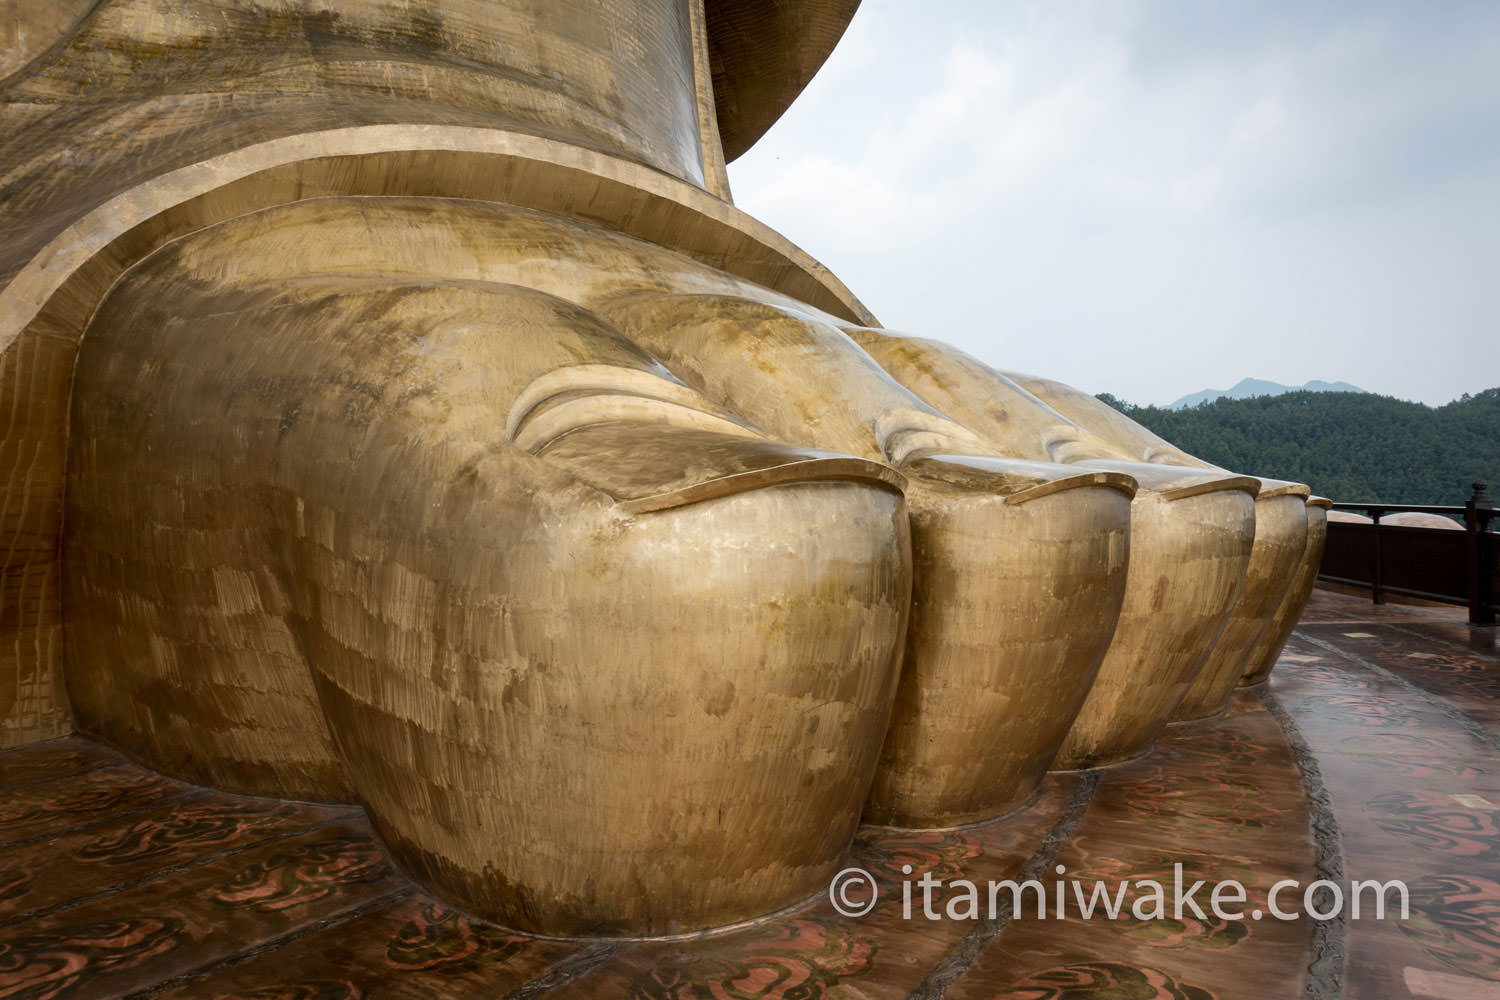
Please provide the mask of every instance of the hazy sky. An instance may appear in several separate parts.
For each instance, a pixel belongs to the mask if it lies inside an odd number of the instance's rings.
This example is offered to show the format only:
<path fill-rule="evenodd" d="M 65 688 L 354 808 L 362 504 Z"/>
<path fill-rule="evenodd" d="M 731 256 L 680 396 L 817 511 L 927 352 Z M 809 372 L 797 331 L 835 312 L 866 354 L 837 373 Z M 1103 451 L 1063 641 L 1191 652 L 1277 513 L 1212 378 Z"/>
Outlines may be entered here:
<path fill-rule="evenodd" d="M 1045 2 L 866 0 L 820 75 L 764 139 L 729 169 L 736 203 L 829 265 L 888 327 L 944 339 L 997 366 L 1040 374 L 1141 403 L 1158 403 L 1251 376 L 1297 385 L 1313 378 L 1350 381 L 1371 391 L 1435 404 L 1500 383 L 1500 2 L 1434 3 Z"/>

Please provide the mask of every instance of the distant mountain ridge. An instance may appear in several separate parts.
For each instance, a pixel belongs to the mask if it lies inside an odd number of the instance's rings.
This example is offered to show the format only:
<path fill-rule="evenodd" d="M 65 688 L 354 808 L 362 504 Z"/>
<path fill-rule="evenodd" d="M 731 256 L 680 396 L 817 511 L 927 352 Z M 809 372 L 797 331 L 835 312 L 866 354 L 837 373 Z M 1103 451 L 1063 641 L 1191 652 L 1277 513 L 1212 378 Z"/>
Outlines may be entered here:
<path fill-rule="evenodd" d="M 1273 396 L 1295 391 L 1348 392 L 1362 393 L 1367 391 L 1346 382 L 1327 382 L 1320 380 L 1312 380 L 1301 386 L 1290 386 L 1272 381 L 1252 378 L 1246 378 L 1227 390 L 1207 389 L 1180 398 L 1163 408 L 1171 410 L 1190 408 L 1219 398 L 1244 399 L 1260 396 Z"/>

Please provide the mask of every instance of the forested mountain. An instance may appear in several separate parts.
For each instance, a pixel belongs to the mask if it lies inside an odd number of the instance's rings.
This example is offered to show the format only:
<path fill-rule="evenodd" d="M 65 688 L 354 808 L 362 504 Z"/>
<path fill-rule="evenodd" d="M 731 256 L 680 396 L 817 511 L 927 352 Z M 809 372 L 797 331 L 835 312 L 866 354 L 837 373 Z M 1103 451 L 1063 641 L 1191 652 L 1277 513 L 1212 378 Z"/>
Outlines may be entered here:
<path fill-rule="evenodd" d="M 1134 406 L 1105 393 L 1098 397 L 1189 453 L 1232 470 L 1308 483 L 1316 493 L 1338 501 L 1458 505 L 1471 495 L 1470 483 L 1478 478 L 1500 486 L 1500 388 L 1492 388 L 1436 408 L 1369 393 L 1300 391 L 1245 399 L 1223 398 L 1184 410 Z"/>

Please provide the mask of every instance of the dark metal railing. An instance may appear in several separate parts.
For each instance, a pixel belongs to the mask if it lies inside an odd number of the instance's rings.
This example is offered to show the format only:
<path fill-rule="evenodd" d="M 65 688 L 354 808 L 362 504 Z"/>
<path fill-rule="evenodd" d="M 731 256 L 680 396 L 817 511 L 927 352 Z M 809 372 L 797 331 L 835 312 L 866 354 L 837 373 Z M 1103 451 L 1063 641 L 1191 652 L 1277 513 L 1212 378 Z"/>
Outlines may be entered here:
<path fill-rule="evenodd" d="M 1497 513 L 1484 481 L 1473 483 L 1473 496 L 1462 506 L 1344 503 L 1333 503 L 1333 509 L 1363 513 L 1371 518 L 1370 524 L 1329 521 L 1328 542 L 1318 579 L 1369 588 L 1375 604 L 1383 604 L 1388 593 L 1468 606 L 1470 625 L 1494 626 L 1496 622 L 1500 548 L 1495 541 L 1494 521 Z M 1464 531 L 1381 524 L 1382 516 L 1402 512 L 1422 512 L 1462 518 Z"/>

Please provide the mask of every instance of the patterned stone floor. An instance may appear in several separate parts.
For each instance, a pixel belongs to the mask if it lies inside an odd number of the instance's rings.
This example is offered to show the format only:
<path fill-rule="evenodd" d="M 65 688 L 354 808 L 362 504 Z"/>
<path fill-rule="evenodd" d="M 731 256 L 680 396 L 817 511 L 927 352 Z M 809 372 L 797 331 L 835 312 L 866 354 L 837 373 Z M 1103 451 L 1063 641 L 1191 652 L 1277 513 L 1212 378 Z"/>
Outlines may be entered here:
<path fill-rule="evenodd" d="M 1033 806 L 1001 822 L 953 831 L 918 833 L 866 828 L 850 861 L 876 876 L 880 898 L 863 918 L 841 918 L 826 897 L 748 928 L 674 942 L 562 942 L 529 938 L 463 918 L 395 871 L 358 810 L 232 797 L 159 777 L 84 739 L 67 739 L 0 754 L 0 999 L 124 996 L 336 1000 L 359 998 L 866 998 L 945 997 L 961 1000 L 1212 1000 L 1278 997 L 1500 999 L 1500 662 L 1494 631 L 1470 630 L 1456 610 L 1388 606 L 1319 591 L 1268 686 L 1238 695 L 1227 714 L 1209 722 L 1173 727 L 1151 756 L 1098 773 L 1051 775 Z M 1409 919 L 1274 920 L 1267 898 L 1278 881 L 1296 880 L 1279 904 L 1295 908 L 1304 886 L 1318 879 L 1403 879 L 1411 893 Z M 1068 884 L 1065 915 L 1037 916 L 1034 892 L 1019 917 L 1004 902 L 992 919 L 982 887 L 992 880 L 1039 880 L 1049 893 L 1072 877 L 1126 888 L 1119 917 L 1084 919 Z M 1171 887 L 1179 864 L 1184 884 L 1234 879 L 1247 888 L 1241 911 L 1264 919 L 1199 918 L 1193 911 L 1155 913 L 1146 879 Z M 910 916 L 903 915 L 902 885 L 925 874 L 944 883 L 928 920 L 917 888 Z M 960 878 L 980 886 L 979 913 L 970 914 Z"/>

